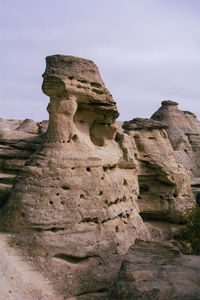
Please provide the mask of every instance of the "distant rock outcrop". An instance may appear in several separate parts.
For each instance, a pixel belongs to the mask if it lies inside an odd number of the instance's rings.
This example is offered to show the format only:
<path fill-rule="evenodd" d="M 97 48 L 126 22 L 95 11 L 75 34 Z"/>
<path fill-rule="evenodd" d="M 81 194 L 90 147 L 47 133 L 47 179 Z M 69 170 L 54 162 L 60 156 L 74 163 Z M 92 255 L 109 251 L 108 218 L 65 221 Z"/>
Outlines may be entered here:
<path fill-rule="evenodd" d="M 152 115 L 151 119 L 160 121 L 163 126 L 167 126 L 166 130 L 176 156 L 176 162 L 183 166 L 191 173 L 192 177 L 192 187 L 193 191 L 196 196 L 196 200 L 200 194 L 200 122 L 192 112 L 186 111 L 181 111 L 178 107 L 178 103 L 171 101 L 163 101 L 161 107 Z"/>
<path fill-rule="evenodd" d="M 181 164 L 185 167 L 191 172 L 194 177 L 200 177 L 200 155 L 199 157 L 200 149 L 200 122 L 193 113 L 186 111 L 182 111 L 178 109 L 178 103 L 171 101 L 163 101 L 161 107 L 152 115 L 151 119 L 160 121 L 162 125 L 167 127 L 167 132 L 171 143 L 176 155 L 177 162 Z"/>

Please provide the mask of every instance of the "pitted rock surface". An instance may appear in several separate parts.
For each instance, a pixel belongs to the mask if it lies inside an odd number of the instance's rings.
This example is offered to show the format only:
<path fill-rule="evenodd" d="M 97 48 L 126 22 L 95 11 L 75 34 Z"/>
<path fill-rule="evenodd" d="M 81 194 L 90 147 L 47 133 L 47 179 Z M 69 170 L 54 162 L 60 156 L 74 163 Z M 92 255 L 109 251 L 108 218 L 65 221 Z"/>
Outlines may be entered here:
<path fill-rule="evenodd" d="M 100 297 L 104 296 L 118 272 L 124 255 L 137 238 L 151 238 L 137 210 L 138 181 L 134 155 L 127 147 L 132 147 L 132 139 L 116 133 L 115 119 L 118 115 L 116 105 L 101 79 L 97 67 L 90 61 L 78 58 L 59 56 L 47 57 L 47 66 L 44 76 L 43 90 L 50 98 L 50 103 L 47 108 L 50 116 L 47 132 L 41 136 L 41 144 L 39 148 L 26 162 L 20 173 L 17 177 L 8 200 L 1 209 L 0 230 L 16 232 L 13 242 L 14 245 L 23 245 L 24 253 L 31 257 L 33 267 L 40 271 L 42 275 L 50 281 L 56 292 L 66 297 L 77 297 L 82 296 L 89 300 L 93 294 Z"/>
<path fill-rule="evenodd" d="M 0 228 L 3 232 L 0 236 L 0 250 L 2 254 L 1 270 L 2 294 L 25 300 L 46 299 L 105 300 L 110 297 L 110 288 L 115 281 L 116 290 L 114 294 L 117 298 L 124 290 L 119 271 L 125 255 L 125 260 L 122 266 L 126 265 L 126 258 L 137 257 L 137 244 L 134 253 L 129 249 L 137 239 L 145 240 L 144 245 L 151 258 L 160 260 L 160 254 L 152 252 L 147 240 L 154 240 L 163 249 L 159 241 L 173 239 L 182 227 L 187 209 L 195 204 L 191 193 L 190 176 L 186 169 L 177 163 L 174 151 L 166 133 L 168 122 L 138 118 L 123 124 L 115 121 L 118 115 L 116 104 L 101 78 L 97 66 L 91 61 L 71 56 L 55 55 L 46 58 L 47 63 L 42 88 L 45 94 L 51 98 L 47 108 L 49 115 L 49 121 L 35 122 L 29 119 L 24 120 L 0 120 Z M 130 280 L 149 280 L 147 271 L 136 272 L 125 279 L 127 285 Z M 177 110 L 177 102 L 165 101 L 161 104 L 167 111 Z M 196 134 L 192 114 L 185 111 L 184 115 L 191 124 L 190 136 Z M 153 284 L 151 279 L 148 283 L 150 294 L 143 293 L 145 297 L 151 295 Z M 197 287 L 194 280 L 192 288 L 195 296 Z M 191 184 L 198 185 L 198 178 L 194 178 Z M 4 285 L 8 280 L 9 276 L 13 277 L 12 281 Z M 186 283 L 190 284 L 190 278 L 186 279 Z M 40 283 L 36 276 L 42 278 Z M 132 298 L 132 290 L 128 289 Z M 18 289 L 21 284 L 23 291 Z M 145 291 L 138 289 L 138 293 Z"/>

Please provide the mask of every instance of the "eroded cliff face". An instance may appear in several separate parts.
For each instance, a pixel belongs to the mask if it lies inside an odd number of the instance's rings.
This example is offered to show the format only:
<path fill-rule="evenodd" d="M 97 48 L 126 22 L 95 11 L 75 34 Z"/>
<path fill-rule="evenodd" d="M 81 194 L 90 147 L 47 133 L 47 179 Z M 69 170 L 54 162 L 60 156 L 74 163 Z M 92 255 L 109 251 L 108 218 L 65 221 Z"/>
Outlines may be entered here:
<path fill-rule="evenodd" d="M 14 279 L 7 289 L 2 287 L 5 297 L 11 293 L 12 298 L 29 299 L 69 299 L 73 300 L 123 299 L 123 285 L 120 280 L 127 282 L 130 278 L 126 278 L 125 270 L 133 258 L 137 258 L 138 247 L 132 256 L 130 248 L 136 240 L 154 240 L 153 245 L 149 242 L 140 242 L 151 256 L 156 257 L 151 247 L 166 250 L 167 256 L 171 254 L 171 250 L 160 245 L 160 240 L 170 240 L 178 233 L 184 222 L 186 210 L 195 204 L 191 191 L 189 172 L 177 162 L 175 146 L 179 137 L 184 138 L 189 136 L 179 129 L 178 135 L 173 136 L 174 130 L 169 131 L 167 122 L 137 118 L 123 124 L 114 122 L 118 115 L 117 107 L 100 76 L 97 66 L 91 61 L 71 56 L 55 55 L 46 58 L 46 69 L 43 75 L 42 91 L 51 98 L 47 108 L 50 120 L 37 123 L 32 120 L 8 120 L 0 119 L 0 207 L 0 250 L 2 254 L 2 283 L 10 276 Z M 136 299 L 154 299 L 154 294 L 140 288 Z M 145 272 L 139 274 L 136 265 L 136 272 L 140 278 L 135 278 L 135 273 L 130 275 L 136 283 L 135 287 L 131 280 L 131 289 L 135 290 Z M 177 109 L 176 103 L 163 103 L 164 110 L 172 112 Z M 191 133 L 198 129 L 187 112 L 183 114 L 191 125 Z M 150 291 L 155 289 L 148 276 Z M 162 298 L 162 288 L 155 293 Z M 16 262 L 14 257 L 20 257 L 20 266 Z M 18 291 L 20 284 L 24 287 L 24 292 Z M 41 284 L 35 279 L 41 275 Z M 115 292 L 109 291 L 111 286 L 115 287 Z M 9 268 L 7 272 L 5 264 L 7 260 Z M 135 297 L 129 290 L 130 297 Z M 171 121 L 175 122 L 177 114 Z M 168 263 L 173 265 L 173 260 Z"/>

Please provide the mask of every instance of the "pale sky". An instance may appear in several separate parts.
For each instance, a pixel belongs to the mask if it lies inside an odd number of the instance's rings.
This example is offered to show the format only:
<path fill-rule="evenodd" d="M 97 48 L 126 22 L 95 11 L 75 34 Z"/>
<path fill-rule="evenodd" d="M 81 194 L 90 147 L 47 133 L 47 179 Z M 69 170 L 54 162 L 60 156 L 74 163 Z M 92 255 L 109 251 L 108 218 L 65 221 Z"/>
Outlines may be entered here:
<path fill-rule="evenodd" d="M 33 0 L 3 0 L 0 6 L 0 117 L 22 119 L 31 118 L 37 121 L 49 118 L 46 109 L 49 99 L 41 91 L 42 78 L 41 76 L 45 69 L 45 56 L 56 54 L 72 55 L 93 60 L 99 68 L 102 78 L 117 104 L 120 115 L 119 120 L 129 120 L 135 117 L 150 117 L 160 106 L 160 101 L 169 99 L 178 102 L 180 109 L 192 111 L 200 118 L 200 0 Z"/>

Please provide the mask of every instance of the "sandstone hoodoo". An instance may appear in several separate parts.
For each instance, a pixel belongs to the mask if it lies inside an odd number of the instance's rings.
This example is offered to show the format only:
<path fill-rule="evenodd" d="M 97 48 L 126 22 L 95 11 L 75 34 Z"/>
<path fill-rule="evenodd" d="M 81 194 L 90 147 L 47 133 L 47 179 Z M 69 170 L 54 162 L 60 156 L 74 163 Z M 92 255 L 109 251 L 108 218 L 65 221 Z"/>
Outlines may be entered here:
<path fill-rule="evenodd" d="M 164 300 L 163 296 L 170 295 L 170 299 L 187 299 L 183 297 L 195 297 L 199 292 L 198 282 L 199 276 L 191 280 L 198 268 L 190 268 L 190 263 L 172 246 L 159 241 L 174 239 L 184 225 L 186 210 L 194 205 L 195 201 L 191 192 L 190 169 L 184 160 L 183 167 L 178 159 L 182 143 L 189 144 L 197 160 L 198 142 L 193 138 L 198 136 L 199 121 L 190 113 L 179 111 L 176 102 L 164 101 L 161 108 L 153 115 L 151 120 L 138 118 L 123 123 L 115 121 L 119 114 L 115 103 L 101 78 L 98 68 L 92 61 L 71 56 L 55 55 L 46 58 L 46 69 L 43 75 L 42 90 L 50 99 L 47 109 L 49 113 L 49 121 L 36 122 L 32 120 L 0 120 L 0 287 L 2 299 L 8 299 L 33 300 L 61 300 L 151 299 Z M 174 275 L 169 272 L 179 262 L 183 263 L 183 270 L 191 271 L 189 280 L 186 273 L 182 278 L 192 287 L 188 292 L 181 291 L 180 281 L 172 290 L 171 285 Z M 151 276 L 160 277 L 163 261 L 166 265 L 164 272 L 167 284 L 163 293 L 161 279 L 156 286 Z M 187 121 L 183 127 L 177 127 L 179 131 L 178 135 L 173 133 L 176 123 L 177 115 Z M 146 254 L 150 257 L 141 264 L 140 253 L 144 259 Z M 194 172 L 196 181 L 199 170 L 198 164 Z M 189 155 L 188 164 L 194 162 Z M 162 260 L 162 251 L 166 257 Z M 127 285 L 128 291 L 123 292 Z"/>
<path fill-rule="evenodd" d="M 190 173 L 192 177 L 192 189 L 197 199 L 200 194 L 200 143 L 200 122 L 192 112 L 186 111 L 181 111 L 178 107 L 178 103 L 169 100 L 161 102 L 162 106 L 152 115 L 151 119 L 161 121 L 162 125 L 167 127 L 166 130 L 174 151 L 176 158 L 176 162 L 185 167 Z"/>
<path fill-rule="evenodd" d="M 15 243 L 23 244 L 24 251 L 34 258 L 35 267 L 40 269 L 41 273 L 50 280 L 57 292 L 68 297 L 83 294 L 95 294 L 103 297 L 119 270 L 123 256 L 134 242 L 136 238 L 148 239 L 149 234 L 138 212 L 136 203 L 138 190 L 137 172 L 133 153 L 129 152 L 123 136 L 116 136 L 115 120 L 118 115 L 116 105 L 101 79 L 97 67 L 93 62 L 79 58 L 56 55 L 47 58 L 47 67 L 44 75 L 43 90 L 50 98 L 50 103 L 47 108 L 50 116 L 47 132 L 43 137 L 40 148 L 26 162 L 14 185 L 7 202 L 2 209 L 1 220 L 1 228 L 7 231 L 18 232 L 14 237 Z"/>
<path fill-rule="evenodd" d="M 162 124 L 160 121 L 138 118 L 136 118 L 128 122 L 124 122 L 123 126 L 125 133 L 132 137 L 136 146 L 136 150 L 135 152 L 138 168 L 139 195 L 137 203 L 140 209 L 140 214 L 143 218 L 146 225 L 152 234 L 152 237 L 160 239 L 172 238 L 174 230 L 179 229 L 180 225 L 176 226 L 172 224 L 184 223 L 185 214 L 189 208 L 190 208 L 194 205 L 194 201 L 190 186 L 190 175 L 185 168 L 177 164 L 173 149 L 166 133 L 167 126 Z"/>

